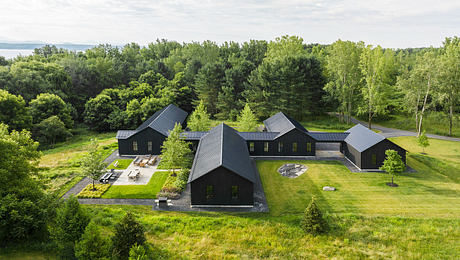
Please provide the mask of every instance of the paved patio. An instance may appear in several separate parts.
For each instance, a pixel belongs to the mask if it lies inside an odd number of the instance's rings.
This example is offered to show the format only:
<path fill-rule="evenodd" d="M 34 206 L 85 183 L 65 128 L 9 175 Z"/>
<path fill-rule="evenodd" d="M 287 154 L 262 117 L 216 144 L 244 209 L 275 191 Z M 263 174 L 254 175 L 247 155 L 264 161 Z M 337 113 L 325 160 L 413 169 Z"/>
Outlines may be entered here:
<path fill-rule="evenodd" d="M 150 180 L 153 174 L 157 171 L 167 171 L 158 169 L 157 168 L 160 160 L 157 160 L 154 165 L 150 166 L 148 165 L 144 167 L 136 166 L 135 166 L 133 162 L 129 165 L 127 169 L 123 170 L 122 174 L 119 177 L 112 185 L 147 185 Z M 140 176 L 137 180 L 131 179 L 127 176 L 131 172 L 133 172 L 138 169 L 140 172 Z"/>

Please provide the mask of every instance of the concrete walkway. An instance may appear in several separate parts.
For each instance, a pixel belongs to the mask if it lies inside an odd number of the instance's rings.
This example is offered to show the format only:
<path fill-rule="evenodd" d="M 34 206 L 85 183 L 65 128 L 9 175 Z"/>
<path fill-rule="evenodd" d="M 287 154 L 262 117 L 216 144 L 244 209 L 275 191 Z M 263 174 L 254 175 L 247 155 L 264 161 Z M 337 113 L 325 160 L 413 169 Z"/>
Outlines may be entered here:
<path fill-rule="evenodd" d="M 371 129 L 375 129 L 381 131 L 380 135 L 381 134 L 387 138 L 403 136 L 417 136 L 416 132 L 409 131 L 397 129 L 385 127 L 378 125 L 373 124 Z M 432 138 L 443 140 L 460 142 L 460 138 L 451 137 L 432 134 L 426 134 L 427 137 Z M 351 119 L 352 123 L 356 124 L 360 124 L 366 126 L 367 128 L 367 122 L 363 122 L 353 117 Z"/>

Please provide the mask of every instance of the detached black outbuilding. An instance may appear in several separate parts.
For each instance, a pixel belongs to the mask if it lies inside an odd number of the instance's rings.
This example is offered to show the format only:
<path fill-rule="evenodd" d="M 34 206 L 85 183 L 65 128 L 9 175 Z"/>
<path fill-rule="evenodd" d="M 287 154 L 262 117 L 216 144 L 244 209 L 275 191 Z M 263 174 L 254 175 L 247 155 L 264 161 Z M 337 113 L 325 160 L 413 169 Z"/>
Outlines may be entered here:
<path fill-rule="evenodd" d="M 253 206 L 254 202 L 254 195 L 255 171 L 251 161 L 245 140 L 232 128 L 224 124 L 220 124 L 211 130 L 201 138 L 195 156 L 188 183 L 190 184 L 191 192 L 191 205 L 196 207 L 203 206 Z"/>
<path fill-rule="evenodd" d="M 405 164 L 406 162 L 406 150 L 387 139 L 383 136 L 374 132 L 363 125 L 358 124 L 346 131 L 348 135 L 344 140 L 340 151 L 352 162 L 361 169 L 378 169 L 383 163 L 386 157 L 385 152 L 390 149 L 398 152 Z"/>
<path fill-rule="evenodd" d="M 172 104 L 154 113 L 154 114 L 135 130 L 119 130 L 117 134 L 119 153 L 121 155 L 135 155 L 156 154 L 160 154 L 162 145 L 164 141 L 169 134 L 169 131 L 173 129 L 176 123 L 183 124 L 188 114 L 188 113 Z"/>

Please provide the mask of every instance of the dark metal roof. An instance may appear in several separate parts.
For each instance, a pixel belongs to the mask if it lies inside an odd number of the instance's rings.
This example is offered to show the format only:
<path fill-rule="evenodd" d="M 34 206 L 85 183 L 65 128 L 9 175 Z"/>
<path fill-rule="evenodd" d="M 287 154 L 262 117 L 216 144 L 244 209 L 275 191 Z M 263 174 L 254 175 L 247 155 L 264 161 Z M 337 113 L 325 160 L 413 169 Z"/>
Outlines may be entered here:
<path fill-rule="evenodd" d="M 196 140 L 200 140 L 204 135 L 208 133 L 209 132 L 200 132 L 186 131 L 181 134 L 181 136 L 186 139 L 185 140 L 189 141 Z"/>
<path fill-rule="evenodd" d="M 302 132 L 308 132 L 300 123 L 281 112 L 280 112 L 263 121 L 263 122 L 266 127 L 268 132 L 279 132 L 278 137 L 283 135 L 288 132 L 294 129 L 298 129 Z"/>
<path fill-rule="evenodd" d="M 117 139 L 126 139 L 139 132 L 149 127 L 164 135 L 165 136 L 169 136 L 169 131 L 173 129 L 176 123 L 183 124 L 188 114 L 188 113 L 174 105 L 171 104 L 156 112 L 149 118 L 140 125 L 136 130 L 132 130 L 129 136 L 127 130 L 120 130 L 120 138 L 117 132 Z"/>
<path fill-rule="evenodd" d="M 249 141 L 271 141 L 275 139 L 279 134 L 278 132 L 238 132 L 238 133 L 244 140 Z"/>
<path fill-rule="evenodd" d="M 345 133 L 337 132 L 308 132 L 308 133 L 311 137 L 317 141 L 322 142 L 341 142 L 345 140 L 345 138 L 350 134 L 346 132 Z"/>
<path fill-rule="evenodd" d="M 358 124 L 351 128 L 345 131 L 350 134 L 346 137 L 344 141 L 354 147 L 358 152 L 362 152 L 373 146 L 378 143 L 385 139 L 385 137 L 370 130 L 366 127 L 360 124 Z"/>
<path fill-rule="evenodd" d="M 255 175 L 246 143 L 244 139 L 232 128 L 224 124 L 220 124 L 212 129 L 205 135 L 202 137 L 197 149 L 188 182 L 191 182 L 205 175 L 215 169 L 221 166 L 229 170 L 254 183 L 255 181 Z"/>
<path fill-rule="evenodd" d="M 133 134 L 137 132 L 136 130 L 121 130 L 117 131 L 116 139 L 125 139 L 129 137 Z"/>

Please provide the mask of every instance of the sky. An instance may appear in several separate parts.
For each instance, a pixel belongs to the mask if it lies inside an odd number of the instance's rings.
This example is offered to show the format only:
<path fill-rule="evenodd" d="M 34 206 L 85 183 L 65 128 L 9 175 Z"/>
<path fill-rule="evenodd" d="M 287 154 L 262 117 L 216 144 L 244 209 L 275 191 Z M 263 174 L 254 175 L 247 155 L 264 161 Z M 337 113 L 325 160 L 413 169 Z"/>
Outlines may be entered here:
<path fill-rule="evenodd" d="M 440 46 L 446 37 L 460 36 L 460 0 L 417 0 L 382 0 L 378 1 L 366 0 L 226 0 L 173 0 L 165 1 L 143 0 L 17 0 L 0 0 L 0 42 L 23 41 L 54 43 L 77 43 L 92 44 L 107 43 L 118 45 L 134 42 L 144 45 L 157 39 L 165 39 L 185 42 L 210 40 L 219 43 L 230 41 L 244 42 L 251 39 L 264 40 L 272 40 L 281 35 L 296 35 L 302 37 L 306 43 L 315 43 L 330 44 L 338 39 L 356 41 L 363 41 L 368 44 L 380 45 L 386 48 L 398 48 Z"/>

